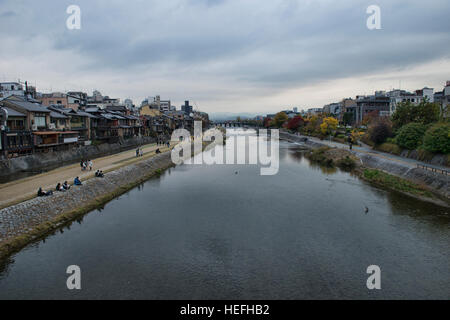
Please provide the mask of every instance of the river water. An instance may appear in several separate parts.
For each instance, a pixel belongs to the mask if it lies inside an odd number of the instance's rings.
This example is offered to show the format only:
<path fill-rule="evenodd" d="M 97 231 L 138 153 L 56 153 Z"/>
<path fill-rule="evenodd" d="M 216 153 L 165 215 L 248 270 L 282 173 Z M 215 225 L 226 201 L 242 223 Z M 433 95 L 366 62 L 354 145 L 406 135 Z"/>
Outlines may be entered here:
<path fill-rule="evenodd" d="M 261 176 L 258 165 L 181 165 L 166 171 L 160 178 L 150 180 L 43 240 L 27 247 L 0 265 L 0 299 L 28 298 L 65 299 L 386 299 L 450 298 L 450 210 L 409 198 L 400 194 L 375 188 L 348 173 L 311 165 L 296 144 L 280 142 L 280 169 L 276 176 Z M 81 269 L 81 290 L 68 290 L 66 286 L 66 267 L 77 264 Z M 369 265 L 378 265 L 381 270 L 381 290 L 369 290 L 366 285 Z"/>

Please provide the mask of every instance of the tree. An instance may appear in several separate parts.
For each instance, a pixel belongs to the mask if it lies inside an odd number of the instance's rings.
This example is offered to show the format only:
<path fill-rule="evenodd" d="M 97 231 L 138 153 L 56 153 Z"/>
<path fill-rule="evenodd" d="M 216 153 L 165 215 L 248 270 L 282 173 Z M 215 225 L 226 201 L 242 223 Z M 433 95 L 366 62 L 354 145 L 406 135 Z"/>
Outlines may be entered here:
<path fill-rule="evenodd" d="M 324 118 L 322 123 L 320 126 L 320 130 L 323 135 L 328 135 L 332 133 L 332 131 L 336 130 L 338 125 L 338 120 L 332 117 L 327 117 L 325 118 Z"/>
<path fill-rule="evenodd" d="M 350 125 L 352 124 L 354 119 L 353 117 L 353 113 L 349 112 L 345 112 L 347 113 L 344 113 L 343 117 L 343 121 L 344 125 Z"/>
<path fill-rule="evenodd" d="M 297 130 L 300 126 L 304 126 L 305 122 L 305 120 L 300 116 L 296 116 L 289 121 L 287 125 L 287 128 L 291 130 Z"/>
<path fill-rule="evenodd" d="M 306 128 L 306 132 L 309 134 L 311 134 L 315 132 L 318 126 L 321 122 L 321 120 L 317 115 L 313 115 L 308 118 L 308 122 L 305 128 Z"/>
<path fill-rule="evenodd" d="M 364 116 L 362 121 L 362 125 L 368 126 L 373 123 L 377 122 L 379 119 L 379 115 L 378 111 L 375 110 L 370 112 Z"/>
<path fill-rule="evenodd" d="M 446 123 L 440 123 L 434 125 L 427 130 L 424 137 L 423 142 L 424 149 L 431 152 L 436 153 L 450 154 L 450 124 Z"/>
<path fill-rule="evenodd" d="M 393 126 L 395 129 L 399 129 L 403 126 L 407 124 L 412 122 L 424 124 L 424 125 L 436 122 L 439 120 L 440 109 L 437 103 L 431 103 L 424 99 L 420 104 L 414 105 L 409 102 L 405 102 L 399 103 L 392 117 Z"/>
<path fill-rule="evenodd" d="M 396 141 L 399 146 L 406 149 L 413 150 L 418 148 L 423 142 L 424 135 L 427 129 L 426 125 L 420 123 L 416 123 L 412 122 L 400 128 L 396 137 Z"/>
<path fill-rule="evenodd" d="M 388 138 L 392 136 L 392 126 L 389 120 L 380 118 L 373 123 L 369 126 L 368 131 L 369 139 L 376 144 L 380 144 L 384 143 L 387 139 Z"/>
<path fill-rule="evenodd" d="M 352 131 L 350 137 L 351 142 L 354 144 L 356 144 L 361 138 L 364 134 L 364 133 L 359 131 L 355 129 L 353 130 Z"/>
<path fill-rule="evenodd" d="M 276 127 L 278 128 L 282 127 L 283 124 L 288 120 L 288 116 L 283 112 L 278 112 L 280 113 L 277 113 L 271 123 L 271 125 Z"/>

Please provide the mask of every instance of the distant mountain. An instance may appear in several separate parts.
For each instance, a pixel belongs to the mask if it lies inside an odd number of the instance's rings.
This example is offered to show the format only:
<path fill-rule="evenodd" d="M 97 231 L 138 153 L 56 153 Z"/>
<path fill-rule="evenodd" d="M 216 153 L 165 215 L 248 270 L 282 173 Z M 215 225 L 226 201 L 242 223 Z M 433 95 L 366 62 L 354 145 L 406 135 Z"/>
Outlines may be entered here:
<path fill-rule="evenodd" d="M 213 113 L 209 113 L 209 119 L 215 121 L 236 120 L 237 117 L 240 117 L 242 119 L 252 119 L 261 114 L 255 113 L 241 113 L 221 112 L 211 112 Z"/>

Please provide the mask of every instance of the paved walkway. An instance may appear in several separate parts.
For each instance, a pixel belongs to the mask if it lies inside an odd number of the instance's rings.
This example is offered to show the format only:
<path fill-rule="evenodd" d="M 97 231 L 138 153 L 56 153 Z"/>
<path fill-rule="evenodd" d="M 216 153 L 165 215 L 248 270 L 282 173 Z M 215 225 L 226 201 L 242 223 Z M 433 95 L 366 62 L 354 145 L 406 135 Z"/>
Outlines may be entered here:
<path fill-rule="evenodd" d="M 71 185 L 75 177 L 79 176 L 82 181 L 93 178 L 96 170 L 101 170 L 105 173 L 126 165 L 152 157 L 158 147 L 162 153 L 169 150 L 166 146 L 158 146 L 154 143 L 141 147 L 144 152 L 144 157 L 136 157 L 136 149 L 131 150 L 95 159 L 93 161 L 94 166 L 92 171 L 81 171 L 79 163 L 62 167 L 40 174 L 4 184 L 0 184 L 0 208 L 4 208 L 11 205 L 27 200 L 36 196 L 38 188 L 41 187 L 45 190 L 54 190 L 58 182 L 62 183 L 67 180 Z"/>

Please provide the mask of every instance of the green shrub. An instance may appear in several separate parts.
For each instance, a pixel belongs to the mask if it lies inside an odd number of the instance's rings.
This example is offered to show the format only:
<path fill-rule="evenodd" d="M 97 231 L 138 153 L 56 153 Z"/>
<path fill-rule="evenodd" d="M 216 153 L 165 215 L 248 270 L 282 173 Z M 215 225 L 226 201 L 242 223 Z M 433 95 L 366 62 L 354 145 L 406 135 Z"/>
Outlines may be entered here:
<path fill-rule="evenodd" d="M 376 145 L 380 144 L 384 142 L 390 137 L 392 136 L 392 126 L 389 121 L 384 120 L 380 120 L 375 123 L 371 125 L 370 126 L 368 130 L 369 137 L 372 142 Z"/>
<path fill-rule="evenodd" d="M 402 149 L 396 144 L 388 142 L 382 144 L 377 146 L 375 149 L 380 151 L 397 155 L 400 155 L 402 151 Z"/>
<path fill-rule="evenodd" d="M 355 161 L 348 156 L 345 156 L 347 157 L 341 159 L 337 161 L 337 166 L 345 170 L 351 170 L 355 168 L 356 166 L 356 165 Z"/>
<path fill-rule="evenodd" d="M 424 145 L 423 144 L 424 149 L 430 152 L 437 153 L 450 154 L 450 124 L 446 123 L 440 123 L 434 125 L 426 131 L 423 141 Z"/>
<path fill-rule="evenodd" d="M 313 161 L 321 164 L 327 166 L 332 167 L 333 165 L 333 159 L 328 158 L 325 154 L 325 152 L 329 150 L 330 148 L 326 146 L 316 149 L 312 150 L 312 151 L 309 156 L 309 159 Z"/>
<path fill-rule="evenodd" d="M 396 137 L 392 138 L 388 138 L 386 141 L 387 143 L 392 144 L 397 144 L 397 142 L 395 138 Z"/>
<path fill-rule="evenodd" d="M 413 150 L 417 148 L 422 144 L 424 135 L 427 129 L 427 126 L 419 123 L 410 123 L 400 128 L 396 137 L 397 144 L 401 147 L 406 149 Z"/>

